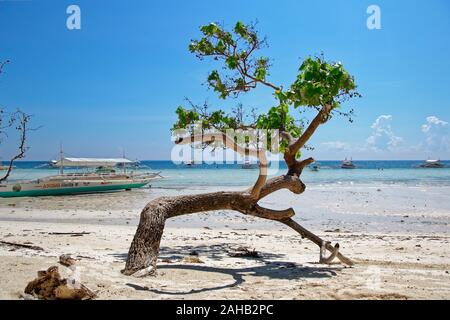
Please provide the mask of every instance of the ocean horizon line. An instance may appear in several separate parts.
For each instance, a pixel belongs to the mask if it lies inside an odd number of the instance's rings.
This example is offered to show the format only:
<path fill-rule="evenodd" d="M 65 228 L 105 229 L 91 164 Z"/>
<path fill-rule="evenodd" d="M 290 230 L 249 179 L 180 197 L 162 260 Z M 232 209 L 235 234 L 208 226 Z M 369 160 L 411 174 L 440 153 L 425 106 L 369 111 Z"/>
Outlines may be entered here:
<path fill-rule="evenodd" d="M 369 161 L 373 162 L 382 161 L 389 161 L 393 162 L 398 161 L 425 161 L 428 159 L 393 159 L 395 160 L 389 159 L 354 159 L 353 157 L 352 161 L 356 162 L 361 161 Z M 170 159 L 137 159 L 141 162 L 155 162 L 159 161 L 164 162 L 170 161 L 168 162 L 177 162 Z M 14 162 L 47 162 L 50 160 L 17 160 Z M 334 162 L 339 161 L 343 161 L 343 159 L 315 159 L 316 162 L 325 161 L 332 161 Z M 210 161 L 201 161 L 201 163 L 220 163 L 227 164 L 227 162 L 225 161 L 216 161 L 218 162 Z M 284 160 L 271 160 L 271 162 L 284 162 Z M 450 159 L 439 159 L 437 160 L 444 161 L 450 161 Z M 108 158 L 115 158 L 113 157 L 105 157 Z M 97 157 L 99 158 L 103 158 L 104 157 Z M 238 161 L 234 161 L 233 163 L 237 162 Z M 93 158 L 98 158 L 96 157 L 92 157 Z M 91 158 L 91 157 L 87 157 L 87 158 Z"/>

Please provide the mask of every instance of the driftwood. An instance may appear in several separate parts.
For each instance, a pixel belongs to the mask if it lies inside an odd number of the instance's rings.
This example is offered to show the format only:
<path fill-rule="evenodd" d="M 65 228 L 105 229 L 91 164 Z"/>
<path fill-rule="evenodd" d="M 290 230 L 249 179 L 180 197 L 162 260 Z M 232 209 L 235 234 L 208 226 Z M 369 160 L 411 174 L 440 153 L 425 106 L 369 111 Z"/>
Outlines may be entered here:
<path fill-rule="evenodd" d="M 0 244 L 11 246 L 19 248 L 23 248 L 40 251 L 41 251 L 45 250 L 41 247 L 33 245 L 25 244 L 16 243 L 4 241 L 0 241 Z"/>
<path fill-rule="evenodd" d="M 69 285 L 68 280 L 66 279 L 62 279 L 57 266 L 53 266 L 43 271 L 38 271 L 37 278 L 30 282 L 29 282 L 24 291 L 25 294 L 33 296 L 39 299 L 50 300 L 60 299 L 69 300 L 81 300 L 92 299 L 96 297 L 96 294 L 88 288 L 82 284 Z"/>
<path fill-rule="evenodd" d="M 183 262 L 188 263 L 204 263 L 199 257 L 190 255 L 185 257 L 182 260 Z"/>
<path fill-rule="evenodd" d="M 72 237 L 87 235 L 91 234 L 91 232 L 49 232 L 48 235 L 65 235 L 74 236 Z"/>
<path fill-rule="evenodd" d="M 231 257 L 242 257 L 259 258 L 260 256 L 258 252 L 255 249 L 251 250 L 249 248 L 245 247 L 239 247 L 235 249 L 229 251 L 228 254 Z"/>

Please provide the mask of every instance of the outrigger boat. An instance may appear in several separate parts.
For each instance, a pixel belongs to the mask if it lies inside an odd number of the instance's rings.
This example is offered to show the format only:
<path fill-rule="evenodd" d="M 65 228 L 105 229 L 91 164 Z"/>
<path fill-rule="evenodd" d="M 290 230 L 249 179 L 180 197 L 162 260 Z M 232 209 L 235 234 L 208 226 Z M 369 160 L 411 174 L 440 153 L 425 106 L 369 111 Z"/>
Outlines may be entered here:
<path fill-rule="evenodd" d="M 140 165 L 139 161 L 133 161 L 126 158 L 125 157 L 121 158 L 74 158 L 66 157 L 62 159 L 64 167 L 97 167 L 95 168 L 103 167 L 107 167 L 130 168 L 136 168 Z M 42 166 L 53 168 L 61 168 L 61 160 L 53 160 Z"/>
<path fill-rule="evenodd" d="M 419 165 L 419 167 L 424 168 L 443 168 L 446 166 L 440 160 L 436 160 L 428 159 L 423 163 Z"/>
<path fill-rule="evenodd" d="M 133 163 L 133 161 L 126 159 L 108 159 L 86 158 L 64 158 L 61 151 L 61 159 L 54 164 L 61 169 L 59 175 L 51 176 L 31 181 L 20 181 L 4 184 L 0 184 L 0 197 L 46 196 L 104 192 L 118 190 L 130 190 L 136 188 L 140 188 L 150 183 L 151 180 L 161 177 L 159 173 L 147 173 L 137 174 L 131 173 L 127 174 L 125 168 L 123 173 L 116 173 L 114 167 L 120 164 Z M 95 172 L 75 173 L 64 173 L 64 167 L 91 168 L 97 168 Z"/>
<path fill-rule="evenodd" d="M 194 162 L 194 160 L 189 159 L 182 162 L 182 164 L 183 166 L 188 167 L 192 167 L 196 166 L 197 163 Z"/>
<path fill-rule="evenodd" d="M 341 168 L 346 169 L 355 169 L 356 167 L 353 162 L 352 159 L 348 160 L 347 159 L 347 158 L 342 162 L 341 167 Z"/>
<path fill-rule="evenodd" d="M 251 162 L 249 158 L 247 157 L 246 157 L 243 164 L 241 166 L 242 169 L 255 169 L 257 168 L 257 164 Z"/>

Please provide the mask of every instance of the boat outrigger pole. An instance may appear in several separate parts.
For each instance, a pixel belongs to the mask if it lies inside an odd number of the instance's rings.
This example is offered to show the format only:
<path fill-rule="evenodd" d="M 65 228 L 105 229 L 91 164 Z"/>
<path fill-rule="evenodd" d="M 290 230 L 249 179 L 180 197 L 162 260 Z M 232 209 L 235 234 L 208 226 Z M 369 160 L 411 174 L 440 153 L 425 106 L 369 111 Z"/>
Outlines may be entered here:
<path fill-rule="evenodd" d="M 124 148 L 122 148 L 122 158 L 125 159 L 126 159 L 125 152 Z M 123 164 L 123 171 L 125 175 L 126 173 L 126 164 Z"/>
<path fill-rule="evenodd" d="M 60 175 L 63 175 L 63 160 L 64 156 L 63 152 L 62 143 L 60 145 Z"/>

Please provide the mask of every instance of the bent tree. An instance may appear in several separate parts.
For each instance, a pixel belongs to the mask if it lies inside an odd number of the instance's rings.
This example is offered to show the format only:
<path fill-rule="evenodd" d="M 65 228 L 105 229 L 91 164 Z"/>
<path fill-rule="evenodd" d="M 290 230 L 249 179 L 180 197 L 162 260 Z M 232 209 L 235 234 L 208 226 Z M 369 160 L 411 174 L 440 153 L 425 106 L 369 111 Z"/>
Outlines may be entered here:
<path fill-rule="evenodd" d="M 294 209 L 276 210 L 263 207 L 259 204 L 259 200 L 281 189 L 286 189 L 296 194 L 305 192 L 305 185 L 301 180 L 302 169 L 315 161 L 311 158 L 302 159 L 301 151 L 313 135 L 317 128 L 328 121 L 335 115 L 351 117 L 352 111 L 346 113 L 341 110 L 341 103 L 359 95 L 353 78 L 340 63 L 327 62 L 322 56 L 306 58 L 298 70 L 297 77 L 291 85 L 286 87 L 272 83 L 268 78 L 270 63 L 267 57 L 257 55 L 266 44 L 266 39 L 259 36 L 254 24 L 244 24 L 238 21 L 232 30 L 227 31 L 223 26 L 213 23 L 200 27 L 201 38 L 190 43 L 189 50 L 201 60 L 209 58 L 222 65 L 221 71 L 215 70 L 209 73 L 207 80 L 208 86 L 222 98 L 236 97 L 260 86 L 266 87 L 273 91 L 275 104 L 265 113 L 253 115 L 253 121 L 248 121 L 241 106 L 228 115 L 223 110 L 210 111 L 205 107 L 201 107 L 189 102 L 189 107 L 177 107 L 178 121 L 174 124 L 173 129 L 185 129 L 184 134 L 178 134 L 175 142 L 179 144 L 202 145 L 219 144 L 240 154 L 253 156 L 259 158 L 259 175 L 254 185 L 250 189 L 239 191 L 224 191 L 201 194 L 157 198 L 146 205 L 141 214 L 139 224 L 129 250 L 125 268 L 122 272 L 127 275 L 142 276 L 154 274 L 166 219 L 183 215 L 214 210 L 233 210 L 249 215 L 279 222 L 298 232 L 302 238 L 307 238 L 319 246 L 320 262 L 329 263 L 336 258 L 346 265 L 353 265 L 352 261 L 340 252 L 338 244 L 334 245 L 309 231 L 292 219 L 295 213 Z M 266 152 L 281 152 L 289 170 L 283 175 L 268 179 Z M 237 131 L 249 130 L 256 133 L 256 142 L 229 135 L 230 129 Z M 267 137 L 270 143 L 263 145 L 257 143 L 267 130 L 275 130 L 280 134 Z M 311 121 L 305 121 L 305 109 L 313 112 Z M 195 128 L 200 122 L 201 128 L 200 134 Z M 327 250 L 329 255 L 325 257 Z"/>

